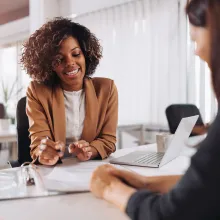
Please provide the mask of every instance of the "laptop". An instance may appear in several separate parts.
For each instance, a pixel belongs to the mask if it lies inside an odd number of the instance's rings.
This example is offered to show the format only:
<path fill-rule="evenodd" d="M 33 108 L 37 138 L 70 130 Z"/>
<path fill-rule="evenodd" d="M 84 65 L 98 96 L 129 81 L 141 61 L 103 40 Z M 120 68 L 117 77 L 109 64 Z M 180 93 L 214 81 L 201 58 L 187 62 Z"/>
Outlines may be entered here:
<path fill-rule="evenodd" d="M 135 166 L 148 167 L 158 168 L 166 164 L 172 160 L 179 156 L 181 151 L 185 145 L 185 143 L 190 135 L 195 124 L 199 116 L 197 114 L 196 116 L 188 117 L 182 119 L 165 153 L 159 152 L 155 152 L 137 151 L 127 154 L 127 155 L 110 160 L 110 163 L 114 164 L 127 165 Z"/>

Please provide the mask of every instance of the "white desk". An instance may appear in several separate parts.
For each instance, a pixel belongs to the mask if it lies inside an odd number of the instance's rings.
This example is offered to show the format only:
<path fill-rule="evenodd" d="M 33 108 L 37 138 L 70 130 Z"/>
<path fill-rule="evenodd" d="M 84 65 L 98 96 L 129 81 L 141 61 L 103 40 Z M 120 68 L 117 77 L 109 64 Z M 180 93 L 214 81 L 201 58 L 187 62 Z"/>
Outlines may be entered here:
<path fill-rule="evenodd" d="M 112 205 L 102 200 L 97 199 L 90 193 L 80 193 L 76 194 L 73 194 L 58 196 L 39 198 L 4 201 L 0 202 L 0 219 L 9 220 L 19 219 L 24 220 L 47 220 L 49 219 L 58 220 L 62 219 L 69 220 L 77 219 L 82 220 L 108 220 L 117 219 L 124 220 L 129 219 L 125 215 Z M 135 171 L 139 173 L 145 174 L 147 176 L 155 175 L 180 174 L 184 173 L 187 168 L 188 168 L 190 160 L 190 156 L 195 153 L 195 149 L 185 148 L 181 154 L 181 156 L 172 161 L 168 164 L 164 166 L 159 169 L 155 168 L 142 168 L 126 166 L 126 167 Z M 153 145 L 149 145 L 126 149 L 120 150 L 113 154 L 114 158 L 123 155 L 136 150 L 156 151 L 156 146 L 154 143 Z M 197 141 L 195 139 L 194 143 Z"/>
<path fill-rule="evenodd" d="M 13 125 L 11 125 L 8 130 L 0 130 L 0 143 L 15 142 L 17 141 L 16 127 Z"/>
<path fill-rule="evenodd" d="M 16 158 L 17 156 L 17 138 L 16 127 L 13 125 L 12 124 L 8 130 L 0 130 L 0 143 L 10 143 L 10 141 L 13 145 L 12 146 L 12 159 L 18 159 Z"/>

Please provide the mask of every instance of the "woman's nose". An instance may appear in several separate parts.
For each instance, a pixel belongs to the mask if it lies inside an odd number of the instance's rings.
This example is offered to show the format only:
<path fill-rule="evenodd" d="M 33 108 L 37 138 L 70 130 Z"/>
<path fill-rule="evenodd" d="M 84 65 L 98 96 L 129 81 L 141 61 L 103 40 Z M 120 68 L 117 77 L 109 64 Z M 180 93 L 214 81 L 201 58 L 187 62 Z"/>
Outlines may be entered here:
<path fill-rule="evenodd" d="M 75 64 L 75 61 L 74 57 L 70 56 L 68 56 L 66 60 L 66 66 L 71 66 Z"/>

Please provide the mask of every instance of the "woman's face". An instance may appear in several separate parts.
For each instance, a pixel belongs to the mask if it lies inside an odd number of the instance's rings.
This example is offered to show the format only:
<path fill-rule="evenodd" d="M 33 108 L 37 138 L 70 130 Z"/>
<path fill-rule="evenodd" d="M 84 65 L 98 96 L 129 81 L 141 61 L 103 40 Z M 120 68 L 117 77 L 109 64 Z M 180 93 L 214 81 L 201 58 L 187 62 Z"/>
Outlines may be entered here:
<path fill-rule="evenodd" d="M 209 64 L 210 64 L 210 39 L 209 30 L 206 28 L 198 27 L 191 25 L 190 26 L 190 31 L 191 39 L 196 43 L 196 47 L 195 54 L 201 58 L 203 60 Z"/>
<path fill-rule="evenodd" d="M 83 85 L 83 79 L 85 75 L 86 69 L 85 57 L 80 47 L 77 39 L 72 37 L 69 37 L 62 42 L 61 45 L 59 52 L 55 57 L 54 61 L 52 65 L 54 70 L 57 74 L 61 81 L 61 85 L 64 90 L 69 91 L 77 91 L 82 89 Z"/>

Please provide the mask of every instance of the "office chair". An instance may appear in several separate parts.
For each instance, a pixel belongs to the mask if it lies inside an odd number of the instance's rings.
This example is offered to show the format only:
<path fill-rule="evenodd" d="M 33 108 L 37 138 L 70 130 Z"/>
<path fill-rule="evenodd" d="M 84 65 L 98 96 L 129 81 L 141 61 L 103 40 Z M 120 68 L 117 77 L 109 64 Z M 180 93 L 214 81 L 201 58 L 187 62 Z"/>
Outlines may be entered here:
<path fill-rule="evenodd" d="M 29 125 L 28 118 L 26 114 L 26 97 L 22 97 L 18 102 L 16 111 L 17 127 L 17 136 L 18 156 L 18 160 L 16 161 L 11 161 L 7 162 L 12 166 L 10 167 L 17 167 L 21 166 L 21 164 L 28 161 L 32 161 L 30 154 L 30 144 L 29 133 L 28 128 L 29 130 Z"/>
<path fill-rule="evenodd" d="M 195 105 L 191 104 L 173 104 L 169 106 L 168 106 L 165 111 L 168 122 L 169 127 L 170 129 L 170 133 L 173 134 L 174 134 L 182 118 L 187 117 L 193 116 L 195 115 L 199 115 L 199 117 L 196 123 L 196 126 L 204 126 L 204 124 L 199 110 Z M 194 136 L 198 134 L 191 133 L 190 137 L 191 136 Z"/>
<path fill-rule="evenodd" d="M 5 109 L 3 104 L 1 102 L 0 105 L 0 119 L 4 118 L 5 116 Z"/>
<path fill-rule="evenodd" d="M 5 108 L 3 104 L 1 102 L 0 105 L 0 119 L 3 119 L 5 116 Z M 0 142 L 0 151 L 2 149 L 2 145 Z"/>

